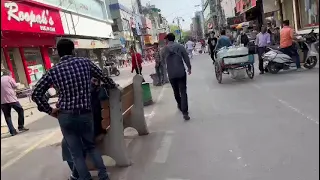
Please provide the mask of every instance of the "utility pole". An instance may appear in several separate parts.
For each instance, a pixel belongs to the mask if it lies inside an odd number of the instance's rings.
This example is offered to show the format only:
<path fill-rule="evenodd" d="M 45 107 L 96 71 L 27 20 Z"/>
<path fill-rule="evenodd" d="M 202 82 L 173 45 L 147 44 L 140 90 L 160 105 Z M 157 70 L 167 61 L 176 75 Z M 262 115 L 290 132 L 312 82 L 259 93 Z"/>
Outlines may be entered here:
<path fill-rule="evenodd" d="M 174 24 L 176 19 L 177 23 L 180 33 L 180 40 L 179 40 L 181 44 L 182 40 L 181 42 L 182 38 L 182 31 L 180 21 L 181 19 L 184 23 L 184 19 L 181 17 L 175 17 L 173 20 L 173 22 Z"/>

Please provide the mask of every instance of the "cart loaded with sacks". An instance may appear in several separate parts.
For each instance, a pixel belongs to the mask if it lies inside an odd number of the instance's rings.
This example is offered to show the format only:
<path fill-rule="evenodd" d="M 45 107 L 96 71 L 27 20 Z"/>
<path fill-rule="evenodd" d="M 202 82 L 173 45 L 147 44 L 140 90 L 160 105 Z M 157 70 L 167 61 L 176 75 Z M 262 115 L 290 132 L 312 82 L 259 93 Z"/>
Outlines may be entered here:
<path fill-rule="evenodd" d="M 244 70 L 246 71 L 246 73 L 250 79 L 253 79 L 254 75 L 254 66 L 255 58 L 257 58 L 257 54 L 249 54 L 249 49 L 247 48 L 242 45 L 239 46 L 223 47 L 216 52 L 216 60 L 214 64 L 215 68 L 215 74 L 217 79 L 219 83 L 222 83 L 222 74 L 233 74 L 237 71 Z"/>

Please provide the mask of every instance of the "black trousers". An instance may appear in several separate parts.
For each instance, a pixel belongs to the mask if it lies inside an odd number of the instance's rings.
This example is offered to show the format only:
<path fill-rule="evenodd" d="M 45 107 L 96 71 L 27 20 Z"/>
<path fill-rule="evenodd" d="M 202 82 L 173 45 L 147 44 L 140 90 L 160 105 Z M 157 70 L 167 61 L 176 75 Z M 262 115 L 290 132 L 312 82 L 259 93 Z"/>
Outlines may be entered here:
<path fill-rule="evenodd" d="M 18 114 L 18 129 L 20 129 L 24 127 L 24 110 L 20 104 L 19 102 L 12 102 L 14 103 L 9 103 L 1 104 L 1 109 L 3 112 L 5 119 L 6 122 L 9 129 L 10 134 L 12 134 L 16 132 L 16 130 L 13 125 L 11 117 L 11 109 L 13 108 Z"/>
<path fill-rule="evenodd" d="M 262 55 L 265 53 L 266 49 L 266 47 L 258 47 L 257 51 L 258 49 L 259 63 L 259 68 L 260 72 L 264 72 L 263 63 Z"/>
<path fill-rule="evenodd" d="M 171 78 L 170 81 L 172 88 L 173 88 L 174 96 L 176 100 L 178 106 L 181 110 L 183 114 L 188 114 L 188 104 L 187 87 L 187 81 L 186 83 L 187 78 L 185 74 L 183 77 L 177 78 Z"/>
<path fill-rule="evenodd" d="M 142 75 L 142 67 L 137 67 L 135 68 L 136 74 L 138 74 Z"/>
<path fill-rule="evenodd" d="M 210 49 L 210 55 L 213 62 L 215 62 L 215 54 L 214 49 Z"/>

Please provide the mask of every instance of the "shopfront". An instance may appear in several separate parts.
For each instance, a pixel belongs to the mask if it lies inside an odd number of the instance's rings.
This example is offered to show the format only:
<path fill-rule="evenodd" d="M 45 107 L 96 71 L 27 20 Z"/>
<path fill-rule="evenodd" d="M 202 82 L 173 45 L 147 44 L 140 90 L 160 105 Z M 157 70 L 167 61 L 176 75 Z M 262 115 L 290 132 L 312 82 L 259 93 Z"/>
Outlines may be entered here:
<path fill-rule="evenodd" d="M 302 33 L 302 34 L 310 32 L 312 28 L 315 28 L 315 32 L 319 32 L 319 0 L 293 0 L 294 10 L 295 17 L 294 18 L 295 22 L 295 26 L 298 33 Z"/>
<path fill-rule="evenodd" d="M 51 52 L 56 43 L 56 37 L 64 34 L 64 32 L 59 11 L 59 9 L 36 2 L 24 0 L 14 1 L 1 0 L 1 54 L 2 62 L 1 66 L 5 67 L 11 71 L 16 81 L 27 86 L 34 85 L 51 66 L 51 61 L 53 54 Z"/>

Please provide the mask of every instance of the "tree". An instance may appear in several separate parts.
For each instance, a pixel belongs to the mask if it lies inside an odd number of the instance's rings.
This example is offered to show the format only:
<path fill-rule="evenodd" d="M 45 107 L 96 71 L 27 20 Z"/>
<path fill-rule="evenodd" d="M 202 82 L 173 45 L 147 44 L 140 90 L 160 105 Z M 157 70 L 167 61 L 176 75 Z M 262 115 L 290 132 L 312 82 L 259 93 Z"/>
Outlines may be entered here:
<path fill-rule="evenodd" d="M 181 30 L 181 37 L 183 42 L 186 42 L 191 36 L 191 31 L 189 30 Z M 170 26 L 169 24 L 170 30 L 170 32 L 174 34 L 176 37 L 176 39 L 179 39 L 180 37 L 180 35 L 176 33 L 177 31 L 175 30 L 179 30 L 179 29 L 178 25 L 171 24 Z"/>

